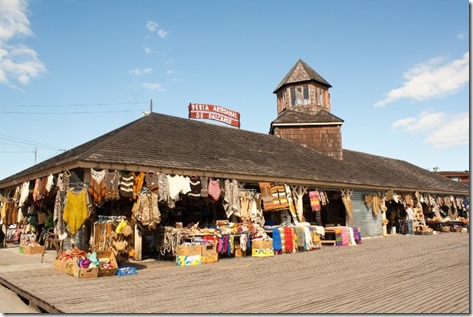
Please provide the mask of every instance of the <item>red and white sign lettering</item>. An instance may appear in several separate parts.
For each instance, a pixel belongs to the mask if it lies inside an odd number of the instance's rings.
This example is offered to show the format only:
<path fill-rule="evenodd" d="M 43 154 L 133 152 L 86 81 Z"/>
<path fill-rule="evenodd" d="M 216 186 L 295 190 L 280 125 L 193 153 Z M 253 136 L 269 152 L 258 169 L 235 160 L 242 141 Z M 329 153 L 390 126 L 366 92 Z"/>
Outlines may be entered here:
<path fill-rule="evenodd" d="M 240 127 L 240 114 L 237 112 L 219 106 L 207 104 L 194 104 L 190 103 L 188 107 L 189 113 L 189 118 L 200 119 L 207 119 L 214 120 L 228 124 L 235 127 Z"/>

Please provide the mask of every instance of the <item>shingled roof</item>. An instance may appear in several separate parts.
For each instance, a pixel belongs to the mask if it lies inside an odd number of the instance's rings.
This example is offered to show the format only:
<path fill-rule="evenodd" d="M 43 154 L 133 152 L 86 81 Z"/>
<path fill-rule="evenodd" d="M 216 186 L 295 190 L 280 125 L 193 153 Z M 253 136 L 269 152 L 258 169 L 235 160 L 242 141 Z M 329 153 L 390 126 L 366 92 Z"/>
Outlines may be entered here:
<path fill-rule="evenodd" d="M 276 119 L 271 122 L 271 126 L 275 125 L 294 124 L 319 124 L 323 123 L 334 124 L 341 124 L 345 121 L 338 117 L 323 109 L 321 109 L 315 114 L 310 114 L 303 112 L 290 109 L 286 109 L 280 113 Z"/>
<path fill-rule="evenodd" d="M 305 81 L 313 81 L 323 85 L 328 88 L 332 87 L 327 81 L 308 65 L 300 59 L 296 63 L 286 75 L 273 92 L 276 93 L 282 86 L 293 83 L 299 83 Z M 301 70 L 297 72 L 296 70 Z"/>
<path fill-rule="evenodd" d="M 243 182 L 267 181 L 326 188 L 379 189 L 394 189 L 432 193 L 457 194 L 467 194 L 470 190 L 464 185 L 432 172 L 427 171 L 406 162 L 353 151 L 344 150 L 344 160 L 340 161 L 298 144 L 272 135 L 253 132 L 191 119 L 186 119 L 162 114 L 150 113 L 150 114 L 54 157 L 0 181 L 0 188 L 17 185 L 26 180 L 32 180 L 69 169 L 78 168 L 101 168 L 136 171 L 158 170 L 165 173 L 174 173 L 182 175 L 204 175 L 223 178 L 234 178 Z"/>

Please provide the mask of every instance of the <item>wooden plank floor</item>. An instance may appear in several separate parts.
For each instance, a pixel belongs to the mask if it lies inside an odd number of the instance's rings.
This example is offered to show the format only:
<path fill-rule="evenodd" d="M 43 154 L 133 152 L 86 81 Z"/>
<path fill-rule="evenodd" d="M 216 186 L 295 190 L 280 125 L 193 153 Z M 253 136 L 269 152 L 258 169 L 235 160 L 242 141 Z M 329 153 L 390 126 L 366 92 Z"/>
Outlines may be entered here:
<path fill-rule="evenodd" d="M 176 267 L 173 262 L 145 263 L 146 267 L 133 276 L 116 276 L 91 279 L 78 279 L 50 269 L 24 270 L 20 272 L 5 272 L 0 275 L 0 283 L 11 286 L 33 298 L 38 305 L 51 312 L 80 313 L 469 313 L 469 234 L 449 233 L 436 235 L 407 237 L 399 235 L 363 240 L 361 245 L 349 247 L 327 246 L 320 250 L 262 258 L 248 257 L 221 260 L 217 263 L 191 267 Z"/>

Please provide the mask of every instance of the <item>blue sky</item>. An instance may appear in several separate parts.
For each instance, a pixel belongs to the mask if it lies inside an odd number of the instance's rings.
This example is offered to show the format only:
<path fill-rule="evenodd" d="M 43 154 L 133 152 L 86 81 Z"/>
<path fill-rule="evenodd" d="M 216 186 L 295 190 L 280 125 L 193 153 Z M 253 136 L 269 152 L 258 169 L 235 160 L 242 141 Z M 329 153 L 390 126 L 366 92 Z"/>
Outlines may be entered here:
<path fill-rule="evenodd" d="M 205 103 L 218 105 L 239 112 L 241 116 L 241 129 L 268 134 L 271 121 L 277 118 L 275 89 L 299 57 L 331 84 L 331 112 L 342 119 L 342 145 L 347 149 L 403 160 L 426 169 L 453 170 L 469 170 L 469 47 L 470 37 L 468 0 L 214 0 L 187 1 L 129 0 L 0 0 L 0 180 L 33 165 L 40 162 L 139 118 L 153 99 L 153 111 L 187 119 L 189 103 Z"/>

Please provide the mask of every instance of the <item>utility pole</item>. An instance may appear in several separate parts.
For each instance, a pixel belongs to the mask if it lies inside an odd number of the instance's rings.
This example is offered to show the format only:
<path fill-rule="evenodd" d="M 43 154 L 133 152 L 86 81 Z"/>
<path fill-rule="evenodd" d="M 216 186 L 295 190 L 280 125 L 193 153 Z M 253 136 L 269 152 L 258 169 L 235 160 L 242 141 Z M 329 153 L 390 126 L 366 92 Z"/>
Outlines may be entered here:
<path fill-rule="evenodd" d="M 35 147 L 34 152 L 34 165 L 36 165 L 37 161 L 37 147 Z"/>
<path fill-rule="evenodd" d="M 151 98 L 150 103 L 150 113 L 154 112 L 153 111 L 153 102 Z"/>

